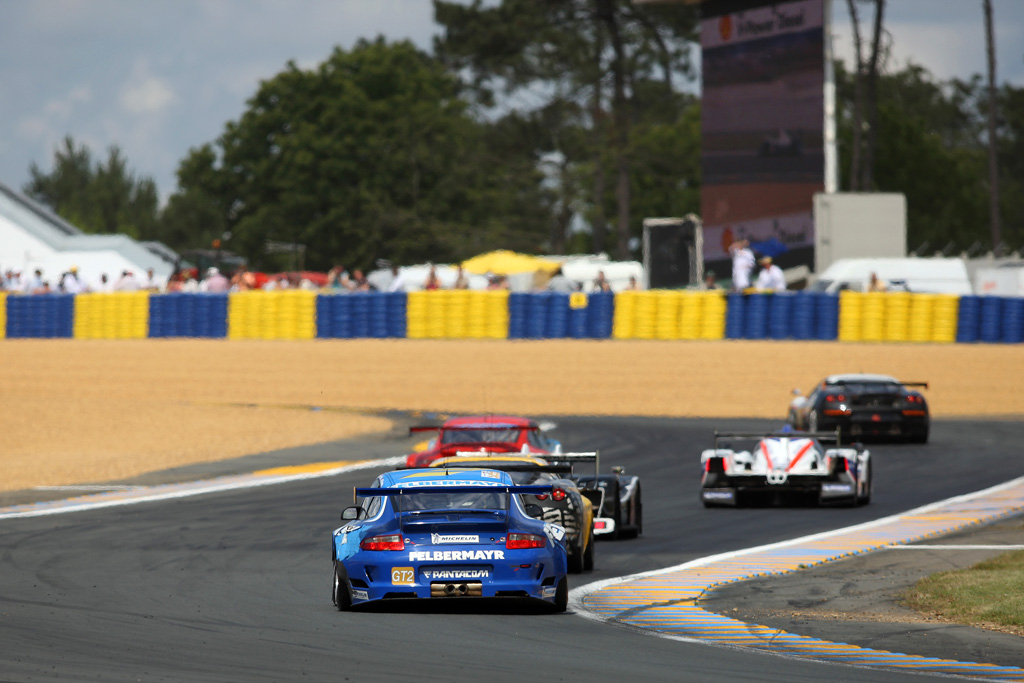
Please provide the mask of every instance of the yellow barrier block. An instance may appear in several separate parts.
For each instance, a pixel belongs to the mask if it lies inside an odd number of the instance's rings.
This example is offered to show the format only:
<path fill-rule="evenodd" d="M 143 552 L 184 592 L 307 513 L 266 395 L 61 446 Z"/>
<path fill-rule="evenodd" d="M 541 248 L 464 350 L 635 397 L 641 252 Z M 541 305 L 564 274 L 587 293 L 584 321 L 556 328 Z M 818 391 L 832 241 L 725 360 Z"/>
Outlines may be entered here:
<path fill-rule="evenodd" d="M 727 307 L 726 293 L 720 290 L 701 293 L 702 305 L 700 338 L 707 340 L 719 340 L 725 338 L 725 327 Z"/>
<path fill-rule="evenodd" d="M 468 290 L 451 290 L 449 291 L 435 291 L 434 295 L 441 294 L 447 299 L 445 310 L 445 325 L 444 334 L 445 338 L 460 339 L 468 337 L 469 311 L 469 304 L 472 293 Z"/>
<path fill-rule="evenodd" d="M 931 341 L 939 343 L 952 343 L 956 341 L 959 301 L 959 295 L 935 295 L 933 307 L 932 336 Z"/>
<path fill-rule="evenodd" d="M 6 310 L 7 292 L 0 292 L 0 339 L 4 339 L 6 336 Z"/>
<path fill-rule="evenodd" d="M 678 324 L 678 338 L 685 340 L 700 339 L 702 330 L 702 316 L 704 309 L 703 305 L 706 298 L 703 292 L 681 291 Z"/>
<path fill-rule="evenodd" d="M 930 294 L 912 294 L 909 316 L 910 320 L 909 326 L 910 330 L 909 340 L 915 342 L 932 342 L 933 333 L 935 296 Z"/>
<path fill-rule="evenodd" d="M 872 342 L 884 341 L 885 336 L 885 312 L 886 292 L 870 292 L 863 294 L 861 329 L 862 340 Z"/>
<path fill-rule="evenodd" d="M 423 291 L 417 291 L 415 292 L 410 292 L 407 297 L 406 321 L 407 329 L 407 338 L 414 339 L 427 338 L 429 304 L 428 300 L 431 292 Z"/>
<path fill-rule="evenodd" d="M 149 311 L 149 292 L 137 292 L 91 293 L 76 295 L 73 329 L 74 337 L 80 339 L 145 339 L 148 335 Z"/>
<path fill-rule="evenodd" d="M 849 341 L 853 342 L 862 340 L 863 298 L 864 294 L 847 290 L 840 293 L 839 298 L 840 305 L 839 310 L 838 337 L 839 341 Z"/>
<path fill-rule="evenodd" d="M 655 318 L 657 310 L 657 292 L 651 291 L 637 292 L 634 325 L 634 337 L 640 339 L 655 339 Z"/>
<path fill-rule="evenodd" d="M 487 337 L 495 339 L 504 339 L 508 338 L 509 319 L 508 306 L 509 292 L 505 290 L 483 291 L 486 303 Z"/>
<path fill-rule="evenodd" d="M 466 333 L 469 338 L 480 339 L 490 337 L 490 332 L 489 326 L 491 322 L 488 314 L 491 303 L 494 299 L 488 291 L 470 291 L 467 306 L 467 316 Z M 497 316 L 507 315 L 507 310 L 503 313 L 497 312 Z M 494 321 L 497 326 L 501 321 Z"/>
<path fill-rule="evenodd" d="M 679 319 L 682 296 L 680 291 L 666 290 L 661 290 L 653 293 L 653 299 L 655 307 L 654 324 L 655 324 L 654 337 L 658 339 L 671 340 L 679 338 Z"/>
<path fill-rule="evenodd" d="M 228 337 L 232 339 L 313 339 L 316 334 L 316 292 L 303 290 L 237 292 L 229 294 Z"/>
<path fill-rule="evenodd" d="M 612 336 L 617 339 L 629 339 L 634 337 L 637 300 L 641 292 L 631 291 L 623 291 L 615 294 Z"/>
<path fill-rule="evenodd" d="M 894 292 L 881 295 L 884 305 L 884 321 L 883 338 L 887 341 L 900 342 L 908 340 L 908 327 L 910 319 L 911 301 L 911 295 L 907 292 Z"/>

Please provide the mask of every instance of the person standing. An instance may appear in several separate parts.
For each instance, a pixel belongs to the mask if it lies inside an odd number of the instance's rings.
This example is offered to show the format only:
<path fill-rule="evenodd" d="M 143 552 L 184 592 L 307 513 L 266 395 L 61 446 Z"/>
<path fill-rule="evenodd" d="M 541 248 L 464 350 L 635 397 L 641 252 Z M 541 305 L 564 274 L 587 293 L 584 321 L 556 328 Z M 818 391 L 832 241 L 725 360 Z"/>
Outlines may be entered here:
<path fill-rule="evenodd" d="M 756 263 L 754 255 L 750 248 L 750 242 L 746 239 L 740 239 L 729 246 L 729 252 L 732 257 L 732 278 L 734 291 L 741 291 L 751 286 L 751 274 Z"/>
<path fill-rule="evenodd" d="M 762 268 L 758 276 L 757 283 L 757 288 L 761 290 L 772 291 L 784 291 L 786 287 L 785 277 L 783 271 L 776 265 L 774 265 L 770 256 L 764 256 L 760 261 Z"/>

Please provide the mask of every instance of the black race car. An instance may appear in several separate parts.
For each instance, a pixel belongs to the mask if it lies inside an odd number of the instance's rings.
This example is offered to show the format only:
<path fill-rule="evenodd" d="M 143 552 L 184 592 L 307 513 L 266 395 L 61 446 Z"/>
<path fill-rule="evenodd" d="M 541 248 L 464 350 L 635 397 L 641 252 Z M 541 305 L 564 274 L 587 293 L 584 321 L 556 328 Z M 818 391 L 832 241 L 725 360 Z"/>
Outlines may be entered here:
<path fill-rule="evenodd" d="M 840 430 L 841 439 L 845 442 L 875 440 L 905 440 L 916 443 L 926 443 L 929 435 L 930 419 L 928 405 L 922 394 L 912 387 L 928 388 L 925 382 L 901 382 L 890 376 L 874 374 L 839 374 L 826 377 L 806 397 L 794 389 L 796 396 L 790 405 L 787 423 L 798 429 L 814 432 Z"/>

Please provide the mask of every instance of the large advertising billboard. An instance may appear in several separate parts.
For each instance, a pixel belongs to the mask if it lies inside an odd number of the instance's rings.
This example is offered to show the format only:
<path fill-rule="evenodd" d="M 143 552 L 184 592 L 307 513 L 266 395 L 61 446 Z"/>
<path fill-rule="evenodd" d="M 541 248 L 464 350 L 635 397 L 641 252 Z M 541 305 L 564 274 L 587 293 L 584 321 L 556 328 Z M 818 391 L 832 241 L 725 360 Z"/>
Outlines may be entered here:
<path fill-rule="evenodd" d="M 749 239 L 756 254 L 771 256 L 783 268 L 801 265 L 814 269 L 813 196 L 824 190 L 825 166 L 824 148 L 825 0 L 800 0 L 772 3 L 753 0 L 710 0 L 702 4 L 701 39 L 703 60 L 702 149 L 703 186 L 701 199 L 706 263 L 720 272 L 730 273 L 728 247 L 734 240 Z"/>

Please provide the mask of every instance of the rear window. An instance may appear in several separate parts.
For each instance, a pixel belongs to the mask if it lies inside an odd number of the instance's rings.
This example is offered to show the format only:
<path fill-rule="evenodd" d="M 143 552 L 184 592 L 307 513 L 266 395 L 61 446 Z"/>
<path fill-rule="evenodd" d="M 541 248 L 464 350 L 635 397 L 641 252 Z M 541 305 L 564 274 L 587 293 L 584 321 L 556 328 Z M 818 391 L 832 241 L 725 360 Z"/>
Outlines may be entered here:
<path fill-rule="evenodd" d="M 410 495 L 394 496 L 394 507 L 398 512 L 437 510 L 443 511 L 452 510 L 486 509 L 503 510 L 507 508 L 507 494 L 503 492 L 490 491 L 485 487 L 481 487 L 481 492 L 459 493 L 421 493 Z"/>
<path fill-rule="evenodd" d="M 501 428 L 497 429 L 442 430 L 441 444 L 468 443 L 513 443 L 517 442 L 520 430 L 515 428 Z"/>

